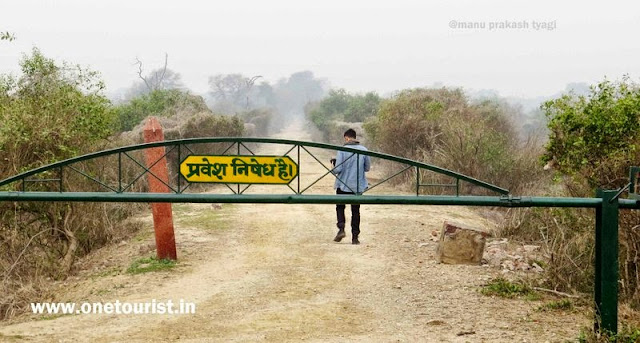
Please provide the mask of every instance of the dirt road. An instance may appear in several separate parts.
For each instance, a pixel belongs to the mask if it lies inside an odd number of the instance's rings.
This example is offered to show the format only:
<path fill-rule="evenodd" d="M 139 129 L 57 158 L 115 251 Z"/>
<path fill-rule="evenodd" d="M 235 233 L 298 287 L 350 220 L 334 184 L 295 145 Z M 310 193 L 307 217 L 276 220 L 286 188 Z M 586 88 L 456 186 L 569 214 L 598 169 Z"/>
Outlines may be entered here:
<path fill-rule="evenodd" d="M 60 285 L 56 301 L 146 302 L 184 299 L 196 303 L 196 313 L 185 315 L 74 315 L 54 317 L 26 316 L 0 327 L 0 341 L 23 342 L 296 342 L 561 342 L 578 337 L 580 327 L 589 325 L 589 318 L 579 313 L 548 313 L 536 311 L 542 302 L 493 298 L 481 295 L 477 290 L 488 280 L 500 274 L 490 267 L 439 265 L 434 262 L 435 243 L 430 233 L 440 228 L 444 220 L 452 219 L 490 228 L 491 224 L 477 212 L 465 207 L 405 206 L 363 206 L 361 246 L 350 245 L 350 235 L 341 243 L 331 242 L 335 232 L 334 205 L 225 205 L 220 209 L 208 204 L 175 205 L 179 265 L 171 271 L 131 275 L 123 272 L 134 259 L 153 254 L 150 218 L 145 217 L 143 233 L 131 240 L 99 251 L 81 262 L 87 269 Z M 282 138 L 311 140 L 299 122 L 280 134 Z M 324 172 L 322 167 L 303 154 L 303 179 Z M 312 189 L 314 193 L 332 193 L 332 179 L 326 178 Z M 270 192 L 271 188 L 263 186 L 250 188 L 253 193 Z M 260 153 L 278 153 L 275 147 L 264 147 Z"/>

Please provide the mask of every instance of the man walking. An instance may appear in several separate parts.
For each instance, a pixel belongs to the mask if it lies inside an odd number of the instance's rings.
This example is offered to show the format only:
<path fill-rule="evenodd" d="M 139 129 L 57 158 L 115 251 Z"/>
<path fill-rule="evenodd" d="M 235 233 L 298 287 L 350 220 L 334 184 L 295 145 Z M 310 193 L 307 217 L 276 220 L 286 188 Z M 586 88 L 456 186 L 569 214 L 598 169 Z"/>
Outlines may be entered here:
<path fill-rule="evenodd" d="M 336 158 L 331 160 L 334 167 L 332 171 L 336 177 L 334 188 L 337 194 L 360 194 L 368 188 L 368 183 L 364 173 L 370 171 L 370 156 L 350 152 L 338 151 Z M 352 244 L 360 244 L 358 237 L 360 232 L 360 204 L 351 204 L 351 214 Z M 333 241 L 339 242 L 346 236 L 345 231 L 345 204 L 336 205 L 338 233 Z M 367 149 L 356 140 L 356 133 L 354 129 L 349 129 L 344 133 L 345 147 L 367 151 Z"/>

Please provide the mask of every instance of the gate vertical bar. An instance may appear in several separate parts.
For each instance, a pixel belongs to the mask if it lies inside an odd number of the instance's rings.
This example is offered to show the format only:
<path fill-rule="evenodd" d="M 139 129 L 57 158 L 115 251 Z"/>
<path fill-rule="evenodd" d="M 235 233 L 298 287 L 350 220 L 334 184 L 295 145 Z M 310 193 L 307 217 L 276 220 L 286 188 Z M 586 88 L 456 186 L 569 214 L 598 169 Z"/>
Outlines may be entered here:
<path fill-rule="evenodd" d="M 63 192 L 63 168 L 61 165 L 59 168 L 59 192 Z"/>
<path fill-rule="evenodd" d="M 179 195 L 182 191 L 181 190 L 181 178 L 180 165 L 182 161 L 181 160 L 181 144 L 178 144 L 177 151 L 177 178 L 178 176 L 177 185 L 177 192 Z"/>
<path fill-rule="evenodd" d="M 602 205 L 596 208 L 596 247 L 595 270 L 595 310 L 596 318 L 594 328 L 596 332 L 606 332 L 613 335 L 617 334 L 618 294 L 618 225 L 619 206 L 618 199 L 614 197 L 617 191 L 597 189 L 596 196 L 602 198 Z"/>
<path fill-rule="evenodd" d="M 419 196 L 420 178 L 419 168 L 416 165 L 416 196 Z"/>
<path fill-rule="evenodd" d="M 121 193 L 122 191 L 122 152 L 119 152 L 118 155 L 118 193 Z"/>
<path fill-rule="evenodd" d="M 297 186 L 297 194 L 300 194 L 300 185 L 301 181 L 300 179 L 301 175 L 300 168 L 300 145 L 297 145 L 297 159 L 298 167 Z"/>
<path fill-rule="evenodd" d="M 359 164 L 359 155 L 361 154 L 356 154 L 356 188 L 355 193 L 358 195 L 360 195 L 359 187 L 360 185 L 359 179 L 360 181 L 359 173 L 360 169 Z"/>
<path fill-rule="evenodd" d="M 237 154 L 239 157 L 240 153 L 240 141 L 238 141 L 237 144 Z M 237 184 L 237 194 L 241 194 L 240 188 L 240 184 Z"/>

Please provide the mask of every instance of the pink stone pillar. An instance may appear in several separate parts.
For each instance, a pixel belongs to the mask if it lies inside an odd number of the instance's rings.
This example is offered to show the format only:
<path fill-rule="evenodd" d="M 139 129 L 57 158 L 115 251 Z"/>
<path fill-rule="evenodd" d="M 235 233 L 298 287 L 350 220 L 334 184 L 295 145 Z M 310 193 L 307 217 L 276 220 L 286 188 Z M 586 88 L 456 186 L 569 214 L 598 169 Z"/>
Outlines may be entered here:
<path fill-rule="evenodd" d="M 157 259 L 166 259 L 177 260 L 177 257 L 171 203 L 151 203 L 155 235 L 157 254 Z M 169 193 L 169 188 L 164 183 L 169 184 L 167 160 L 164 156 L 165 152 L 165 147 L 145 148 L 145 159 L 146 165 L 153 175 L 147 173 L 150 192 L 155 193 Z M 144 139 L 145 143 L 164 141 L 163 131 L 157 118 L 151 116 L 148 120 L 144 128 Z"/>

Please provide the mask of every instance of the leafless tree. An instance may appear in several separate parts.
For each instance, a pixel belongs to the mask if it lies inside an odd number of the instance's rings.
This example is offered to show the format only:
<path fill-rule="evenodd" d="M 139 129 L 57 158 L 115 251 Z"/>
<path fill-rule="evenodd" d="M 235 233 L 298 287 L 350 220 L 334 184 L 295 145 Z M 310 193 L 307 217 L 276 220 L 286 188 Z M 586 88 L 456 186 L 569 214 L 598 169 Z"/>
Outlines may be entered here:
<path fill-rule="evenodd" d="M 161 89 L 169 89 L 182 88 L 182 85 L 180 81 L 180 74 L 175 72 L 168 68 L 168 54 L 165 52 L 165 59 L 163 67 L 154 70 L 145 76 L 143 66 L 143 62 L 137 56 L 135 65 L 138 65 L 138 75 L 146 87 L 147 91 L 150 92 Z"/>
<path fill-rule="evenodd" d="M 263 76 L 258 75 L 248 78 L 240 74 L 219 74 L 209 78 L 209 82 L 211 89 L 211 95 L 218 101 L 230 103 L 240 108 L 244 106 L 246 110 L 250 108 L 250 100 L 252 88 L 257 80 Z"/>

